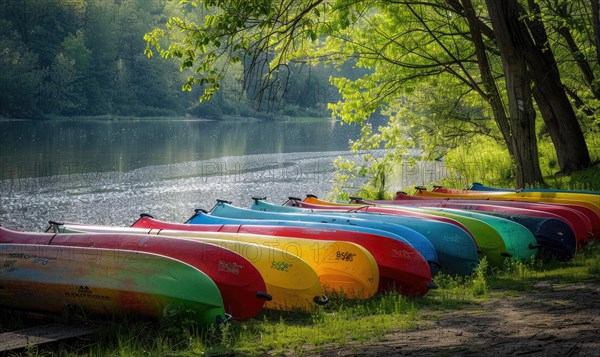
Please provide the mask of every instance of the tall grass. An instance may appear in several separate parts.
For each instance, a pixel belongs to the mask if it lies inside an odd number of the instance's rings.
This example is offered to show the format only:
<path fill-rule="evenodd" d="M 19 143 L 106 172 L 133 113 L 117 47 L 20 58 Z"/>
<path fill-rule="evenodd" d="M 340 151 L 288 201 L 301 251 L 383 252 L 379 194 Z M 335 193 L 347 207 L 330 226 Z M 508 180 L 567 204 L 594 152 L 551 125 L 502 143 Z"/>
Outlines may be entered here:
<path fill-rule="evenodd" d="M 444 177 L 437 183 L 448 187 L 460 188 L 464 188 L 468 186 L 473 182 L 482 182 L 502 186 L 514 186 L 514 165 L 506 148 L 489 138 L 476 138 L 461 146 L 449 151 L 444 160 L 446 171 Z"/>
<path fill-rule="evenodd" d="M 478 267 L 470 276 L 453 276 L 442 273 L 438 273 L 434 279 L 438 289 L 429 295 L 439 299 L 440 305 L 447 308 L 458 307 L 462 304 L 473 302 L 475 298 L 485 296 L 488 291 L 488 285 L 487 281 L 488 277 L 488 266 L 487 259 L 483 258 Z"/>
<path fill-rule="evenodd" d="M 461 188 L 467 187 L 471 182 L 481 182 L 488 185 L 502 187 L 514 187 L 514 164 L 504 146 L 489 138 L 477 138 L 468 143 L 449 151 L 445 158 L 446 173 L 442 179 L 431 184 L 440 184 L 448 187 Z M 596 135 L 591 135 L 586 138 L 592 161 L 596 163 L 594 167 L 567 175 L 558 174 L 560 168 L 554 147 L 549 139 L 545 138 L 538 141 L 538 147 L 540 167 L 546 185 L 553 188 L 561 189 L 584 190 L 600 191 L 600 138 Z"/>
<path fill-rule="evenodd" d="M 515 259 L 507 259 L 502 267 L 494 272 L 490 277 L 490 284 L 495 288 L 522 290 L 530 289 L 536 281 L 551 279 L 565 283 L 578 282 L 584 280 L 600 278 L 600 244 L 593 243 L 576 254 L 573 259 L 567 262 L 560 262 L 556 261 L 544 263 L 539 260 L 522 261 Z"/>

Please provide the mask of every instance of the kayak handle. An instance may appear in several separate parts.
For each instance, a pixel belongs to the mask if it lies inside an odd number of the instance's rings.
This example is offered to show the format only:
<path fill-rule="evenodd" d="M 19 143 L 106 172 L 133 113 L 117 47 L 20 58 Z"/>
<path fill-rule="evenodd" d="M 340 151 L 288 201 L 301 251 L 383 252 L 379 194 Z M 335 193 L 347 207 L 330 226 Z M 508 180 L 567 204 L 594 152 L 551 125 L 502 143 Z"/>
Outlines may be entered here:
<path fill-rule="evenodd" d="M 265 200 L 268 198 L 265 196 L 253 196 L 251 199 L 255 201 L 260 200 Z"/>
<path fill-rule="evenodd" d="M 230 201 L 221 199 L 216 199 L 217 202 L 220 203 L 232 204 L 234 202 Z"/>
<path fill-rule="evenodd" d="M 427 281 L 426 287 L 431 290 L 432 289 L 438 289 L 438 287 L 433 281 L 429 281 L 428 283 Z"/>
<path fill-rule="evenodd" d="M 438 261 L 429 260 L 427 261 L 430 265 L 434 265 L 438 267 L 439 268 L 443 267 L 442 266 Z"/>
<path fill-rule="evenodd" d="M 319 305 L 324 305 L 328 303 L 329 301 L 328 297 L 326 295 L 322 294 L 321 296 L 315 296 L 313 299 L 314 302 Z"/>
<path fill-rule="evenodd" d="M 363 198 L 359 196 L 350 196 L 349 199 L 351 201 L 361 201 Z"/>
<path fill-rule="evenodd" d="M 208 211 L 206 209 L 198 208 L 196 209 L 194 209 L 194 211 L 196 214 L 200 212 L 207 214 L 208 214 Z"/>
<path fill-rule="evenodd" d="M 141 213 L 140 216 L 140 218 L 153 218 L 151 219 L 155 218 L 151 215 L 146 213 Z"/>
<path fill-rule="evenodd" d="M 444 188 L 444 186 L 442 185 L 433 185 L 434 190 L 435 189 L 440 188 Z"/>
<path fill-rule="evenodd" d="M 419 191 L 421 191 L 422 190 L 427 191 L 427 188 L 424 186 L 415 186 L 414 188 Z"/>
<path fill-rule="evenodd" d="M 47 233 L 60 233 L 59 225 L 60 226 L 64 224 L 64 223 L 52 221 L 48 221 L 49 225 L 49 227 L 44 231 Z"/>
<path fill-rule="evenodd" d="M 529 244 L 528 248 L 533 250 L 534 249 L 538 249 L 542 248 L 542 245 L 537 245 Z"/>
<path fill-rule="evenodd" d="M 302 199 L 301 198 L 289 196 L 288 199 L 288 200 L 295 201 L 302 201 Z"/>
<path fill-rule="evenodd" d="M 406 195 L 408 194 L 404 191 L 398 191 L 397 190 L 396 195 L 401 195 L 399 194 Z"/>
<path fill-rule="evenodd" d="M 510 253 L 506 252 L 501 252 L 500 255 L 502 256 L 511 258 L 512 256 Z"/>
<path fill-rule="evenodd" d="M 260 299 L 263 299 L 267 301 L 271 301 L 272 300 L 272 296 L 266 292 L 262 291 L 258 291 L 256 294 L 256 297 Z"/>
<path fill-rule="evenodd" d="M 307 194 L 306 197 L 311 198 L 319 199 L 318 198 L 316 195 L 312 194 Z"/>
<path fill-rule="evenodd" d="M 225 318 L 221 317 L 221 315 L 217 315 L 216 320 L 217 324 L 221 324 L 226 323 L 232 320 L 233 318 L 234 317 L 230 314 L 225 313 Z"/>

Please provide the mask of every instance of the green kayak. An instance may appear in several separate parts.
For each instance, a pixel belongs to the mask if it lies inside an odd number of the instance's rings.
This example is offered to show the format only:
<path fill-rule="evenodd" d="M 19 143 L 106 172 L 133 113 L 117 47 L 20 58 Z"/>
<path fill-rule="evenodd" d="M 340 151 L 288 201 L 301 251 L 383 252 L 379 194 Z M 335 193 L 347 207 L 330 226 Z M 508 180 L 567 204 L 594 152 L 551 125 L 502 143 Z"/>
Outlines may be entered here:
<path fill-rule="evenodd" d="M 476 212 L 456 209 L 440 208 L 431 208 L 432 212 L 446 212 L 482 221 L 488 224 L 500 234 L 505 244 L 507 253 L 513 257 L 524 260 L 528 260 L 536 256 L 538 252 L 539 246 L 535 237 L 531 231 L 522 225 L 508 219 Z"/>

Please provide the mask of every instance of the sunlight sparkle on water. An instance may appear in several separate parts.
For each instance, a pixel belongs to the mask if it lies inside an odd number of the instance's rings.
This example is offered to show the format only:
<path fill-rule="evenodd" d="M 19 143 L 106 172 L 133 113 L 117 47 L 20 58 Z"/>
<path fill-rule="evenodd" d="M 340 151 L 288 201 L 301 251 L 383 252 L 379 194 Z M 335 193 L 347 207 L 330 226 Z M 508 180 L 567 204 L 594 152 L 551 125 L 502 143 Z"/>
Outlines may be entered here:
<path fill-rule="evenodd" d="M 211 209 L 216 199 L 226 199 L 244 207 L 250 206 L 252 196 L 266 196 L 271 202 L 282 203 L 289 196 L 303 196 L 309 192 L 324 198 L 331 191 L 333 175 L 333 160 L 341 155 L 352 156 L 346 152 L 328 152 L 324 153 L 305 153 L 250 155 L 166 165 L 144 167 L 127 172 L 90 172 L 56 176 L 7 180 L 0 181 L 0 224 L 7 227 L 31 230 L 44 230 L 49 220 L 130 226 L 141 213 L 149 213 L 159 219 L 177 222 L 183 222 L 191 216 L 195 208 Z"/>

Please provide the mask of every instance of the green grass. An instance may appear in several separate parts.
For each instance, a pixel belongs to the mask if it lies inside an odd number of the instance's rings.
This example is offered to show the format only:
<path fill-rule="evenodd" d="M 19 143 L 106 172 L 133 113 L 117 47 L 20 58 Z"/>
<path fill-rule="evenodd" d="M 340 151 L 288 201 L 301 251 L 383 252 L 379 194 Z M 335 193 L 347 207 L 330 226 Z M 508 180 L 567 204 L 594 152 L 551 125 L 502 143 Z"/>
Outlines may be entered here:
<path fill-rule="evenodd" d="M 571 283 L 594 279 L 595 280 L 600 279 L 600 244 L 591 244 L 585 249 L 577 253 L 573 259 L 567 262 L 553 262 L 542 264 L 540 261 L 534 260 L 527 262 L 515 260 L 506 260 L 504 266 L 497 270 L 489 276 L 489 282 L 491 287 L 498 289 L 519 291 L 532 289 L 535 283 L 540 281 L 551 280 L 558 283 Z"/>
<path fill-rule="evenodd" d="M 26 356 L 47 356 L 51 355 L 70 356 L 181 356 L 242 355 L 255 356 L 268 354 L 277 355 L 291 352 L 301 354 L 309 352 L 314 354 L 332 346 L 342 347 L 354 342 L 366 343 L 385 340 L 387 333 L 398 331 L 411 331 L 429 325 L 445 312 L 457 310 L 484 300 L 497 299 L 534 288 L 536 282 L 551 279 L 559 284 L 592 279 L 600 280 L 600 244 L 592 244 L 583 252 L 579 253 L 570 262 L 556 262 L 544 264 L 538 261 L 528 261 L 508 260 L 502 268 L 490 269 L 484 259 L 478 269 L 469 277 L 456 277 L 440 274 L 435 277 L 436 288 L 422 298 L 408 299 L 396 293 L 379 294 L 367 300 L 332 299 L 329 304 L 310 314 L 264 310 L 257 318 L 242 322 L 233 321 L 227 324 L 202 330 L 184 320 L 173 317 L 157 322 L 141 320 L 124 316 L 101 321 L 101 331 L 87 338 L 31 347 L 19 352 Z M 30 315 L 13 312 L 3 313 L 0 322 L 2 332 L 22 328 L 29 325 L 47 322 L 35 314 L 33 321 Z"/>

